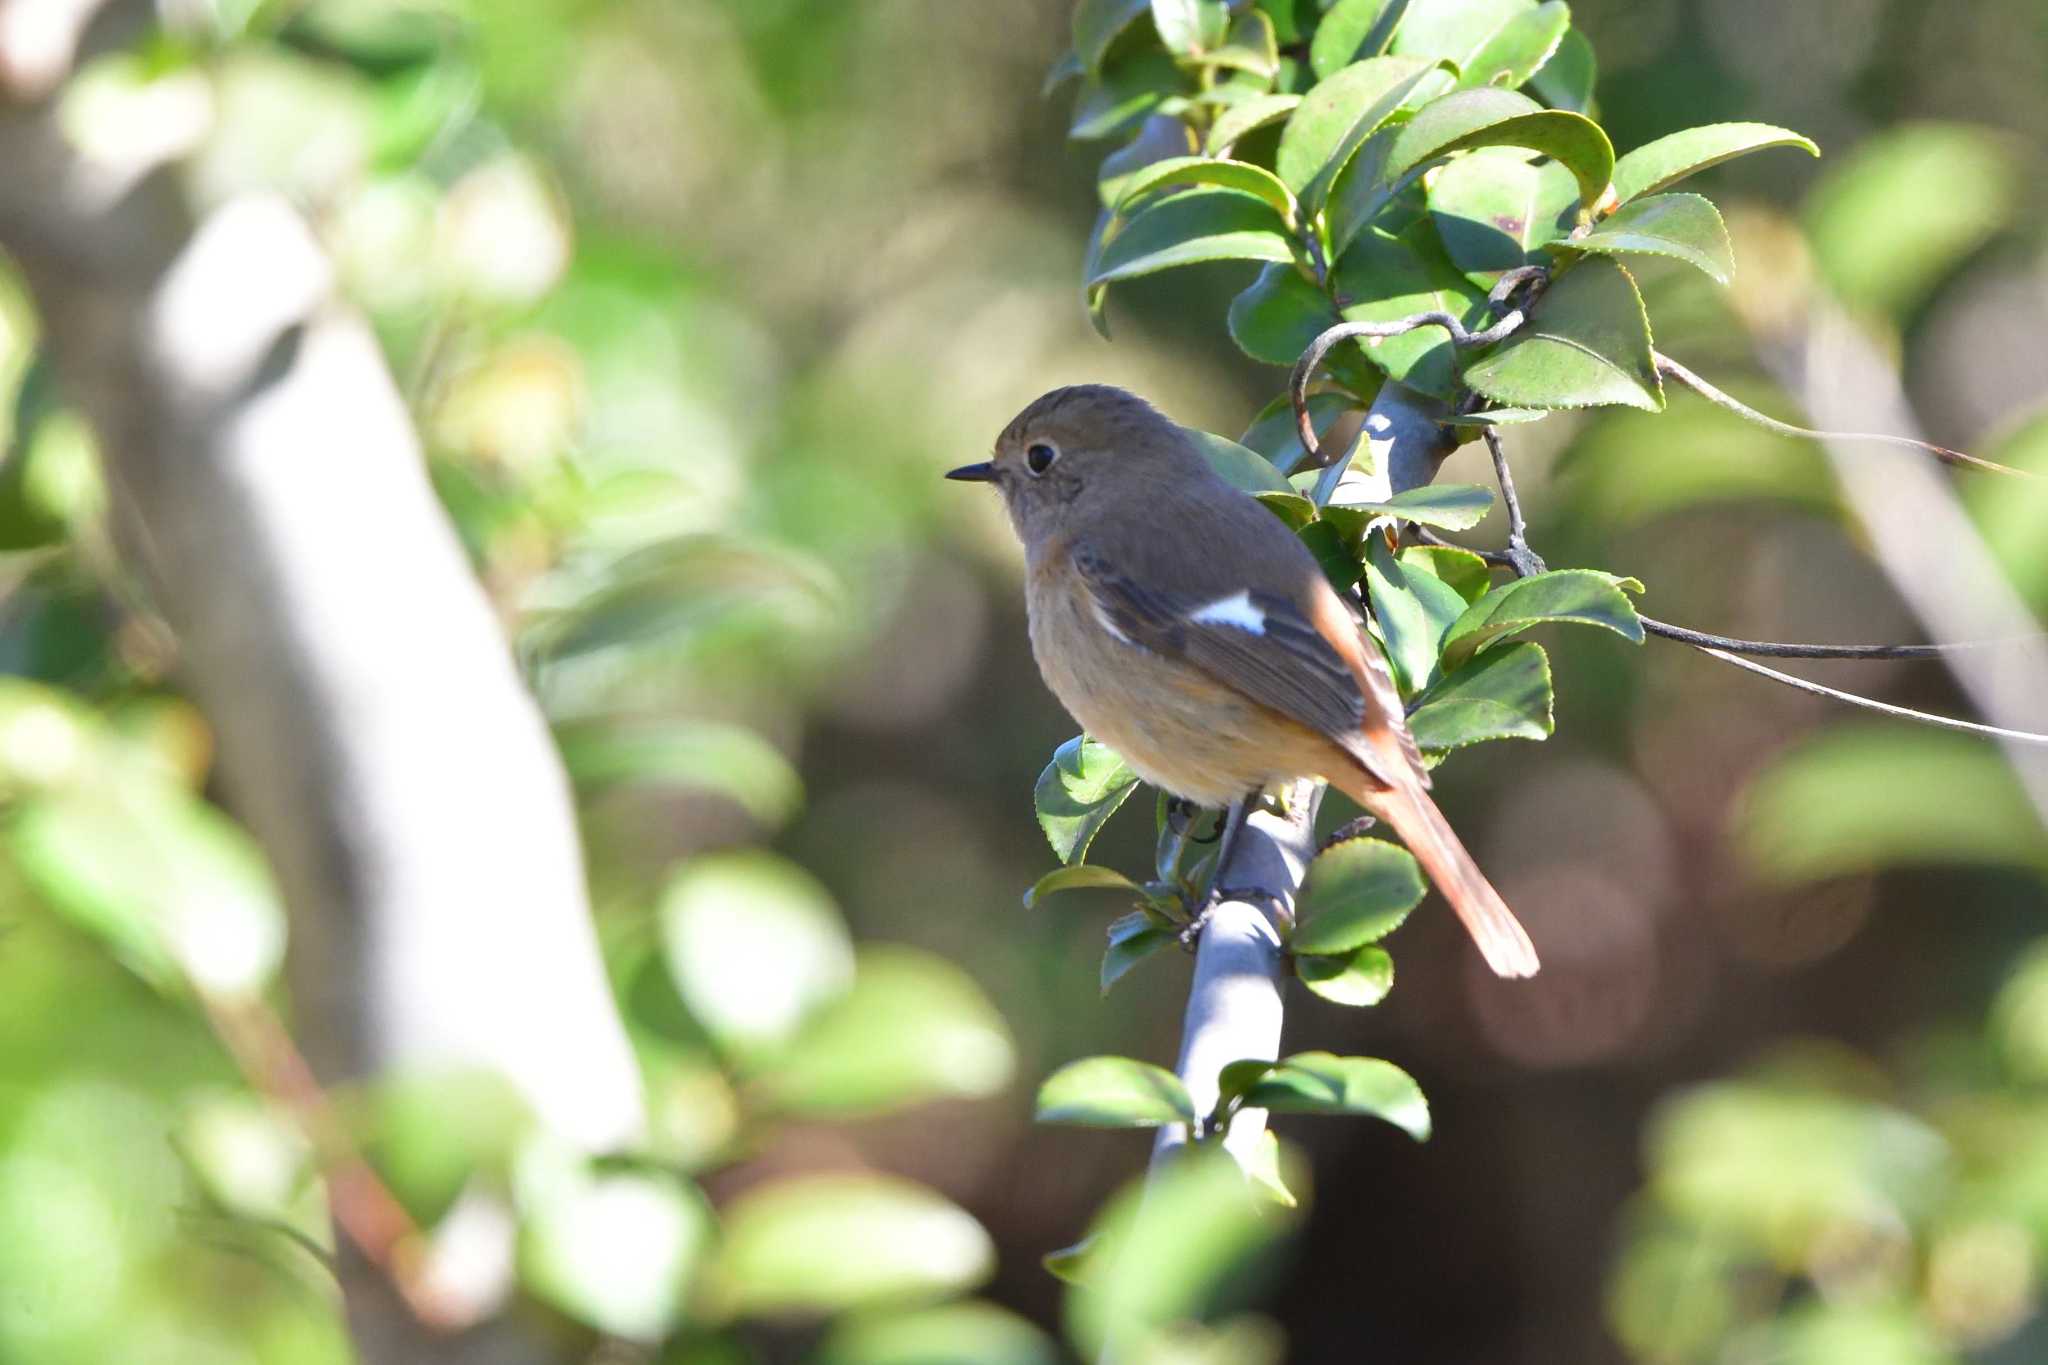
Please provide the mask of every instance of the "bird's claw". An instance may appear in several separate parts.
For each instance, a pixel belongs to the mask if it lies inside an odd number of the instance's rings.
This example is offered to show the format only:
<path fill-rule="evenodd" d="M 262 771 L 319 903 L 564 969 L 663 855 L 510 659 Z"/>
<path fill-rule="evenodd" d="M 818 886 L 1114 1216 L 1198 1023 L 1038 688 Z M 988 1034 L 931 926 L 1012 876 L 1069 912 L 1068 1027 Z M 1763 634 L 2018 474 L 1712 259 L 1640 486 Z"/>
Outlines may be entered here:
<path fill-rule="evenodd" d="M 1291 913 L 1285 898 L 1263 888 L 1235 888 L 1219 887 L 1212 890 L 1204 903 L 1180 930 L 1176 938 L 1185 950 L 1194 951 L 1205 928 L 1218 906 L 1227 902 L 1240 901 L 1260 905 L 1269 910 L 1277 919 L 1286 920 Z"/>

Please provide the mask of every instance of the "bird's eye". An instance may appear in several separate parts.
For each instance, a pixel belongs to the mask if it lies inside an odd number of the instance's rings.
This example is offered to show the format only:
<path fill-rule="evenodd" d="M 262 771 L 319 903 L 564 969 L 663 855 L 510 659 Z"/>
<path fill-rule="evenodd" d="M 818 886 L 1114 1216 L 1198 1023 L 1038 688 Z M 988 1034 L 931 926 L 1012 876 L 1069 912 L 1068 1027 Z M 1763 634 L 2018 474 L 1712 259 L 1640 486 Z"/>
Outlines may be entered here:
<path fill-rule="evenodd" d="M 1058 452 L 1053 445 L 1043 442 L 1030 444 L 1025 453 L 1025 464 L 1032 475 L 1041 475 L 1049 469 L 1058 456 Z"/>

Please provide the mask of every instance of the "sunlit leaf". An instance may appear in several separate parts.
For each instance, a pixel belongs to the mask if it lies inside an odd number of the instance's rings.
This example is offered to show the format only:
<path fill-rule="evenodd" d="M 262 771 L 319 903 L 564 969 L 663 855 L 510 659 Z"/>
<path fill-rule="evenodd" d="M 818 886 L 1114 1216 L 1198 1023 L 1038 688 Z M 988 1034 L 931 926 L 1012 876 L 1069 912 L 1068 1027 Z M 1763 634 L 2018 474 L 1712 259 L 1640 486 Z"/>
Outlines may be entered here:
<path fill-rule="evenodd" d="M 1221 112 L 1211 126 L 1204 149 L 1211 156 L 1221 156 L 1249 133 L 1289 117 L 1301 102 L 1302 96 L 1290 94 L 1260 95 L 1233 105 Z"/>
<path fill-rule="evenodd" d="M 522 1278 L 537 1296 L 607 1335 L 650 1344 L 666 1336 L 678 1321 L 713 1237 L 712 1215 L 701 1194 L 665 1171 L 648 1169 L 579 1172 L 552 1180 L 528 1203 L 519 1229 Z"/>
<path fill-rule="evenodd" d="M 1567 408 L 1616 404 L 1658 412 L 1663 406 L 1662 386 L 1656 370 L 1647 315 L 1633 280 L 1618 263 L 1599 257 L 1587 257 L 1557 279 L 1537 301 L 1524 327 L 1464 370 L 1464 381 L 1474 390 L 1501 403 L 1522 407 Z"/>
<path fill-rule="evenodd" d="M 1477 653 L 1527 628 L 1546 623 L 1574 623 L 1603 627 L 1639 644 L 1645 635 L 1633 605 L 1613 576 L 1598 571 L 1571 569 L 1551 572 L 1501 585 L 1471 606 L 1451 627 L 1443 639 L 1443 664 L 1446 670 L 1456 670 Z"/>
<path fill-rule="evenodd" d="M 1037 1095 L 1035 1117 L 1039 1122 L 1108 1128 L 1156 1127 L 1163 1124 L 1192 1122 L 1195 1109 L 1182 1081 L 1173 1073 L 1149 1063 L 1118 1056 L 1094 1056 L 1071 1062 L 1058 1069 L 1041 1084 Z"/>
<path fill-rule="evenodd" d="M 1746 153 L 1773 147 L 1796 147 L 1818 157 L 1819 149 L 1811 140 L 1789 130 L 1759 123 L 1719 123 L 1682 130 L 1638 147 L 1616 160 L 1612 177 L 1616 195 L 1623 202 L 1660 191 L 1695 173 Z"/>
<path fill-rule="evenodd" d="M 1386 499 L 1377 501 L 1332 499 L 1332 504 L 1375 515 L 1387 515 L 1403 521 L 1454 531 L 1468 530 L 1483 520 L 1492 506 L 1493 493 L 1478 485 L 1433 483 L 1405 490 Z"/>
<path fill-rule="evenodd" d="M 1591 232 L 1569 242 L 1572 250 L 1609 253 L 1638 253 L 1665 256 L 1692 264 L 1722 285 L 1730 284 L 1734 269 L 1733 249 L 1720 214 L 1709 200 L 1687 192 L 1635 198 L 1598 223 Z"/>
<path fill-rule="evenodd" d="M 1139 213 L 1105 243 L 1088 284 L 1099 285 L 1200 262 L 1231 260 L 1290 262 L 1295 255 L 1283 221 L 1272 206 L 1258 197 L 1228 189 L 1194 189 L 1162 198 Z"/>
<path fill-rule="evenodd" d="M 1396 561 L 1381 535 L 1369 536 L 1365 571 L 1372 611 L 1403 697 L 1413 695 L 1433 683 L 1440 672 L 1439 655 L 1446 632 L 1469 609 L 1463 597 L 1420 565 Z"/>
<path fill-rule="evenodd" d="M 1314 993 L 1337 1004 L 1359 1007 L 1378 1004 L 1392 988 L 1395 965 L 1389 953 L 1375 945 L 1366 945 L 1343 955 L 1296 955 L 1296 971 L 1303 983 Z"/>
<path fill-rule="evenodd" d="M 1228 313 L 1228 329 L 1239 348 L 1252 358 L 1273 365 L 1292 365 L 1321 332 L 1341 320 L 1329 298 L 1290 264 L 1265 265 L 1257 279 L 1234 299 Z"/>
<path fill-rule="evenodd" d="M 1039 823 L 1056 855 L 1069 865 L 1082 863 L 1097 832 L 1128 798 L 1139 778 L 1113 749 L 1085 736 L 1078 736 L 1062 744 L 1039 777 L 1034 789 L 1034 806 Z"/>
<path fill-rule="evenodd" d="M 1342 955 L 1376 942 L 1399 927 L 1422 898 L 1427 887 L 1413 855 L 1393 843 L 1373 838 L 1348 839 L 1322 852 L 1312 861 L 1297 911 L 1300 920 L 1289 937 L 1289 947 L 1298 954 Z"/>
<path fill-rule="evenodd" d="M 1345 321 L 1395 322 L 1420 312 L 1445 311 L 1458 318 L 1467 327 L 1484 326 L 1487 316 L 1486 293 L 1471 282 L 1447 257 L 1431 224 L 1422 220 L 1396 236 L 1376 227 L 1358 236 L 1337 264 L 1334 285 Z M 1364 339 L 1358 344 L 1364 356 L 1389 376 L 1415 391 L 1448 399 L 1456 389 L 1456 354 L 1445 328 L 1428 325 L 1393 337 Z"/>
<path fill-rule="evenodd" d="M 1429 1138 L 1430 1120 L 1427 1103 L 1417 1082 L 1394 1064 L 1378 1059 L 1337 1056 L 1323 1051 L 1292 1055 L 1275 1064 L 1244 1093 L 1244 1106 L 1283 1113 L 1377 1116 L 1403 1129 L 1419 1141 Z"/>
<path fill-rule="evenodd" d="M 1118 62 L 1084 79 L 1074 108 L 1068 134 L 1071 139 L 1086 141 L 1113 137 L 1129 129 L 1184 91 L 1185 75 L 1163 52 L 1151 51 Z"/>
<path fill-rule="evenodd" d="M 1078 0 L 1072 15 L 1072 31 L 1074 50 L 1087 70 L 1093 71 L 1100 67 L 1112 44 L 1126 29 L 1150 8 L 1150 0 Z"/>
<path fill-rule="evenodd" d="M 1063 1358 L 1054 1343 L 1028 1321 L 1005 1309 L 986 1302 L 970 1301 L 890 1313 L 865 1315 L 841 1321 L 808 1360 L 809 1365 L 1058 1365 Z"/>
<path fill-rule="evenodd" d="M 1294 197 L 1272 173 L 1256 165 L 1207 157 L 1183 156 L 1156 162 L 1136 171 L 1122 182 L 1123 198 L 1116 208 L 1119 214 L 1129 216 L 1144 197 L 1167 189 L 1197 185 L 1208 185 L 1241 191 L 1263 200 L 1286 220 L 1294 214 Z"/>
<path fill-rule="evenodd" d="M 1439 680 L 1419 697 L 1407 720 L 1418 746 L 1427 751 L 1447 751 L 1474 743 L 1505 738 L 1546 739 L 1552 732 L 1552 687 L 1547 655 L 1534 642 L 1518 642 L 1487 651 Z"/>
<path fill-rule="evenodd" d="M 1427 60 L 1385 57 L 1356 62 L 1315 85 L 1287 122 L 1276 155 L 1275 167 L 1282 181 L 1312 207 L 1319 203 L 1334 177 L 1366 138 L 1409 98 L 1435 67 Z"/>
<path fill-rule="evenodd" d="M 1259 10 L 1248 10 L 1232 21 L 1222 44 L 1211 48 L 1202 59 L 1210 66 L 1238 70 L 1269 81 L 1279 71 L 1279 54 L 1275 27 L 1269 16 Z"/>
<path fill-rule="evenodd" d="M 570 778 L 584 785 L 631 783 L 714 792 L 731 799 L 755 819 L 770 826 L 782 824 L 793 815 L 803 799 L 801 781 L 790 762 L 767 740 L 742 727 L 706 721 L 678 720 L 628 725 L 582 724 L 565 727 L 556 734 Z"/>
<path fill-rule="evenodd" d="M 1098 194 L 1104 208 L 1113 209 L 1125 199 L 1131 184 L 1136 177 L 1161 162 L 1189 157 L 1197 150 L 1192 133 L 1181 119 L 1161 114 L 1147 116 L 1137 136 L 1102 158 L 1097 175 Z M 1092 259 L 1086 273 L 1093 274 Z"/>
<path fill-rule="evenodd" d="M 1259 454 L 1226 438 L 1191 428 L 1183 428 L 1214 471 L 1233 486 L 1247 492 L 1288 492 L 1291 488 L 1284 476 Z"/>
<path fill-rule="evenodd" d="M 1461 70 L 1460 89 L 1494 86 L 1511 89 L 1522 86 L 1551 59 L 1563 40 L 1571 22 L 1569 9 L 1563 0 L 1548 0 L 1511 15 L 1466 57 L 1457 58 Z"/>
<path fill-rule="evenodd" d="M 1220 42 L 1228 20 L 1228 10 L 1222 0 L 1149 0 L 1153 21 L 1163 46 L 1182 58 L 1199 54 Z"/>
<path fill-rule="evenodd" d="M 1577 186 L 1568 170 L 1556 161 L 1534 161 L 1520 148 L 1482 148 L 1448 163 L 1429 181 L 1427 193 L 1430 214 L 1447 256 L 1471 278 L 1489 288 L 1500 272 L 1531 264 L 1536 250 L 1568 234 L 1576 224 L 1578 211 Z"/>
<path fill-rule="evenodd" d="M 1567 31 L 1556 50 L 1528 82 L 1527 89 L 1547 106 L 1590 115 L 1597 78 L 1597 65 L 1594 48 L 1583 32 L 1575 28 Z"/>
<path fill-rule="evenodd" d="M 1105 995 L 1131 969 L 1158 951 L 1177 942 L 1177 932 L 1140 910 L 1123 916 L 1112 922 L 1107 931 L 1108 942 L 1100 969 L 1100 988 Z"/>
<path fill-rule="evenodd" d="M 1402 563 L 1429 572 L 1450 586 L 1469 603 L 1477 601 L 1492 586 L 1491 569 L 1477 553 L 1447 546 L 1427 545 L 1409 545 L 1402 548 L 1397 557 Z"/>
<path fill-rule="evenodd" d="M 1410 6 L 1410 0 L 1335 0 L 1317 26 L 1310 48 L 1310 64 L 1318 80 L 1327 80 L 1343 68 L 1359 60 L 1380 56 L 1394 37 L 1400 22 Z"/>
<path fill-rule="evenodd" d="M 1487 88 L 1456 92 L 1427 104 L 1402 128 L 1394 140 L 1381 175 L 1383 183 L 1396 183 L 1428 164 L 1459 150 L 1487 146 L 1513 146 L 1543 153 L 1564 164 L 1575 176 L 1583 203 L 1590 206 L 1606 192 L 1615 163 L 1611 145 L 1598 125 L 1578 114 L 1543 108 L 1527 97 L 1503 89 Z"/>

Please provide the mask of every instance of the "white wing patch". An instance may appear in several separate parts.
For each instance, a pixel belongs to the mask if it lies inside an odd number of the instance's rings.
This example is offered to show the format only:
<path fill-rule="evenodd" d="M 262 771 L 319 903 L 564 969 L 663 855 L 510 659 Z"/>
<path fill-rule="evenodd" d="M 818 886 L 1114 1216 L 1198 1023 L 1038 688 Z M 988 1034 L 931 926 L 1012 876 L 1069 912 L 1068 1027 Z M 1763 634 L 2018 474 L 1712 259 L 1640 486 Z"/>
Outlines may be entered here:
<path fill-rule="evenodd" d="M 1262 637 L 1265 633 L 1267 615 L 1251 602 L 1248 591 L 1242 590 L 1236 593 L 1205 604 L 1191 613 L 1188 618 L 1191 623 L 1230 626 Z"/>

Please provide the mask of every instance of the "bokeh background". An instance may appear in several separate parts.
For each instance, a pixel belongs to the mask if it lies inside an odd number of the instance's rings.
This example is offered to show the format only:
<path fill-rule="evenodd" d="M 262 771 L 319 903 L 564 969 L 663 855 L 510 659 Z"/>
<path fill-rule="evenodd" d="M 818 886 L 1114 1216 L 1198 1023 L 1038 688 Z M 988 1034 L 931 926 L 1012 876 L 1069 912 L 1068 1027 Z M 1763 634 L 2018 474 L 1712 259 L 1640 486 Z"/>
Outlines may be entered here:
<path fill-rule="evenodd" d="M 815 1172 L 914 1179 L 969 1212 L 991 1239 L 983 1297 L 1058 1336 L 1063 1287 L 1040 1267 L 1145 1160 L 1141 1137 L 1031 1126 L 1032 1086 L 1061 1061 L 1099 1051 L 1172 1060 L 1187 967 L 1160 958 L 1102 998 L 1095 975 L 1110 898 L 1018 903 L 1053 859 L 1031 816 L 1030 783 L 1071 727 L 1038 681 L 1024 640 L 1015 545 L 991 495 L 941 481 L 1041 390 L 1084 379 L 1131 386 L 1186 423 L 1235 435 L 1282 381 L 1232 349 L 1221 316 L 1249 269 L 1205 266 L 1118 289 L 1110 344 L 1089 331 L 1077 289 L 1100 151 L 1067 142 L 1067 96 L 1038 93 L 1068 34 L 1064 2 L 693 0 L 237 3 L 184 6 L 186 28 L 74 79 L 79 119 L 131 120 L 143 92 L 198 92 L 184 178 L 199 205 L 277 187 L 306 213 L 379 336 L 428 449 L 434 483 L 572 764 L 602 943 L 651 1090 L 655 1160 L 722 1208 L 769 1183 Z M 1248 1297 L 1304 1361 L 2044 1360 L 2048 1221 L 2048 979 L 2048 834 L 1995 747 L 1856 716 L 1657 640 L 1639 649 L 1592 631 L 1556 641 L 1557 737 L 1481 747 L 1442 770 L 1441 801 L 1546 953 L 1534 983 L 1487 978 L 1435 901 L 1393 939 L 1400 985 L 1371 1011 L 1293 1001 L 1288 1044 L 1392 1058 L 1423 1082 L 1437 1131 L 1423 1147 L 1383 1124 L 1282 1123 L 1313 1169 L 1308 1218 Z M 213 815 L 207 722 L 180 694 L 178 651 L 107 539 L 93 440 L 40 356 L 34 306 L 0 257 L 0 803 L 0 1361 L 323 1362 L 350 1358 L 316 1249 L 298 1263 L 259 1236 L 293 1209 L 319 1243 L 302 1158 L 148 942 L 149 875 L 123 872 L 131 834 L 47 816 L 51 742 L 118 746 L 97 781 L 153 781 L 181 794 L 176 837 L 254 847 Z M 1715 119 L 1771 121 L 1813 136 L 1825 159 L 1773 152 L 1710 172 L 1743 272 L 1731 300 L 1694 274 L 1645 271 L 1660 348 L 1762 408 L 1797 416 L 1757 359 L 1753 331 L 1827 287 L 1877 339 L 1933 439 L 2048 473 L 2048 235 L 2048 11 L 2036 0 L 1578 0 L 1572 11 L 1599 53 L 1599 112 L 1619 148 Z M 1742 637 L 1852 641 L 1926 638 L 1888 585 L 1816 447 L 1760 432 L 1681 394 L 1664 414 L 1559 415 L 1511 434 L 1536 539 L 1553 566 L 1592 564 L 1640 577 L 1652 615 Z M 740 969 L 682 929 L 692 895 L 789 905 L 824 1000 L 855 942 L 870 1013 L 776 1103 L 777 1056 L 707 978 Z M 591 1292 L 537 1232 L 522 1264 L 557 1357 L 662 1359 L 783 1361 L 856 1348 L 773 1298 L 731 1333 Z M 1972 518 L 2035 613 L 2048 609 L 2048 504 L 2033 485 L 1962 479 Z M 435 1218 L 495 1138 L 433 1147 L 449 1116 L 390 1120 L 375 1151 L 419 1217 Z M 1792 666 L 1900 704 L 1965 715 L 1969 705 L 1937 662 Z M 1143 866 L 1152 832 L 1136 801 L 1096 845 L 1095 861 Z M 1007 1319 L 977 1359 L 1065 1359 Z M 908 1075 L 901 1054 L 951 1041 L 937 1076 Z M 245 866 L 258 938 L 276 898 Z M 845 1077 L 884 1056 L 872 1097 Z M 1445 477 L 1485 481 L 1470 447 Z"/>

